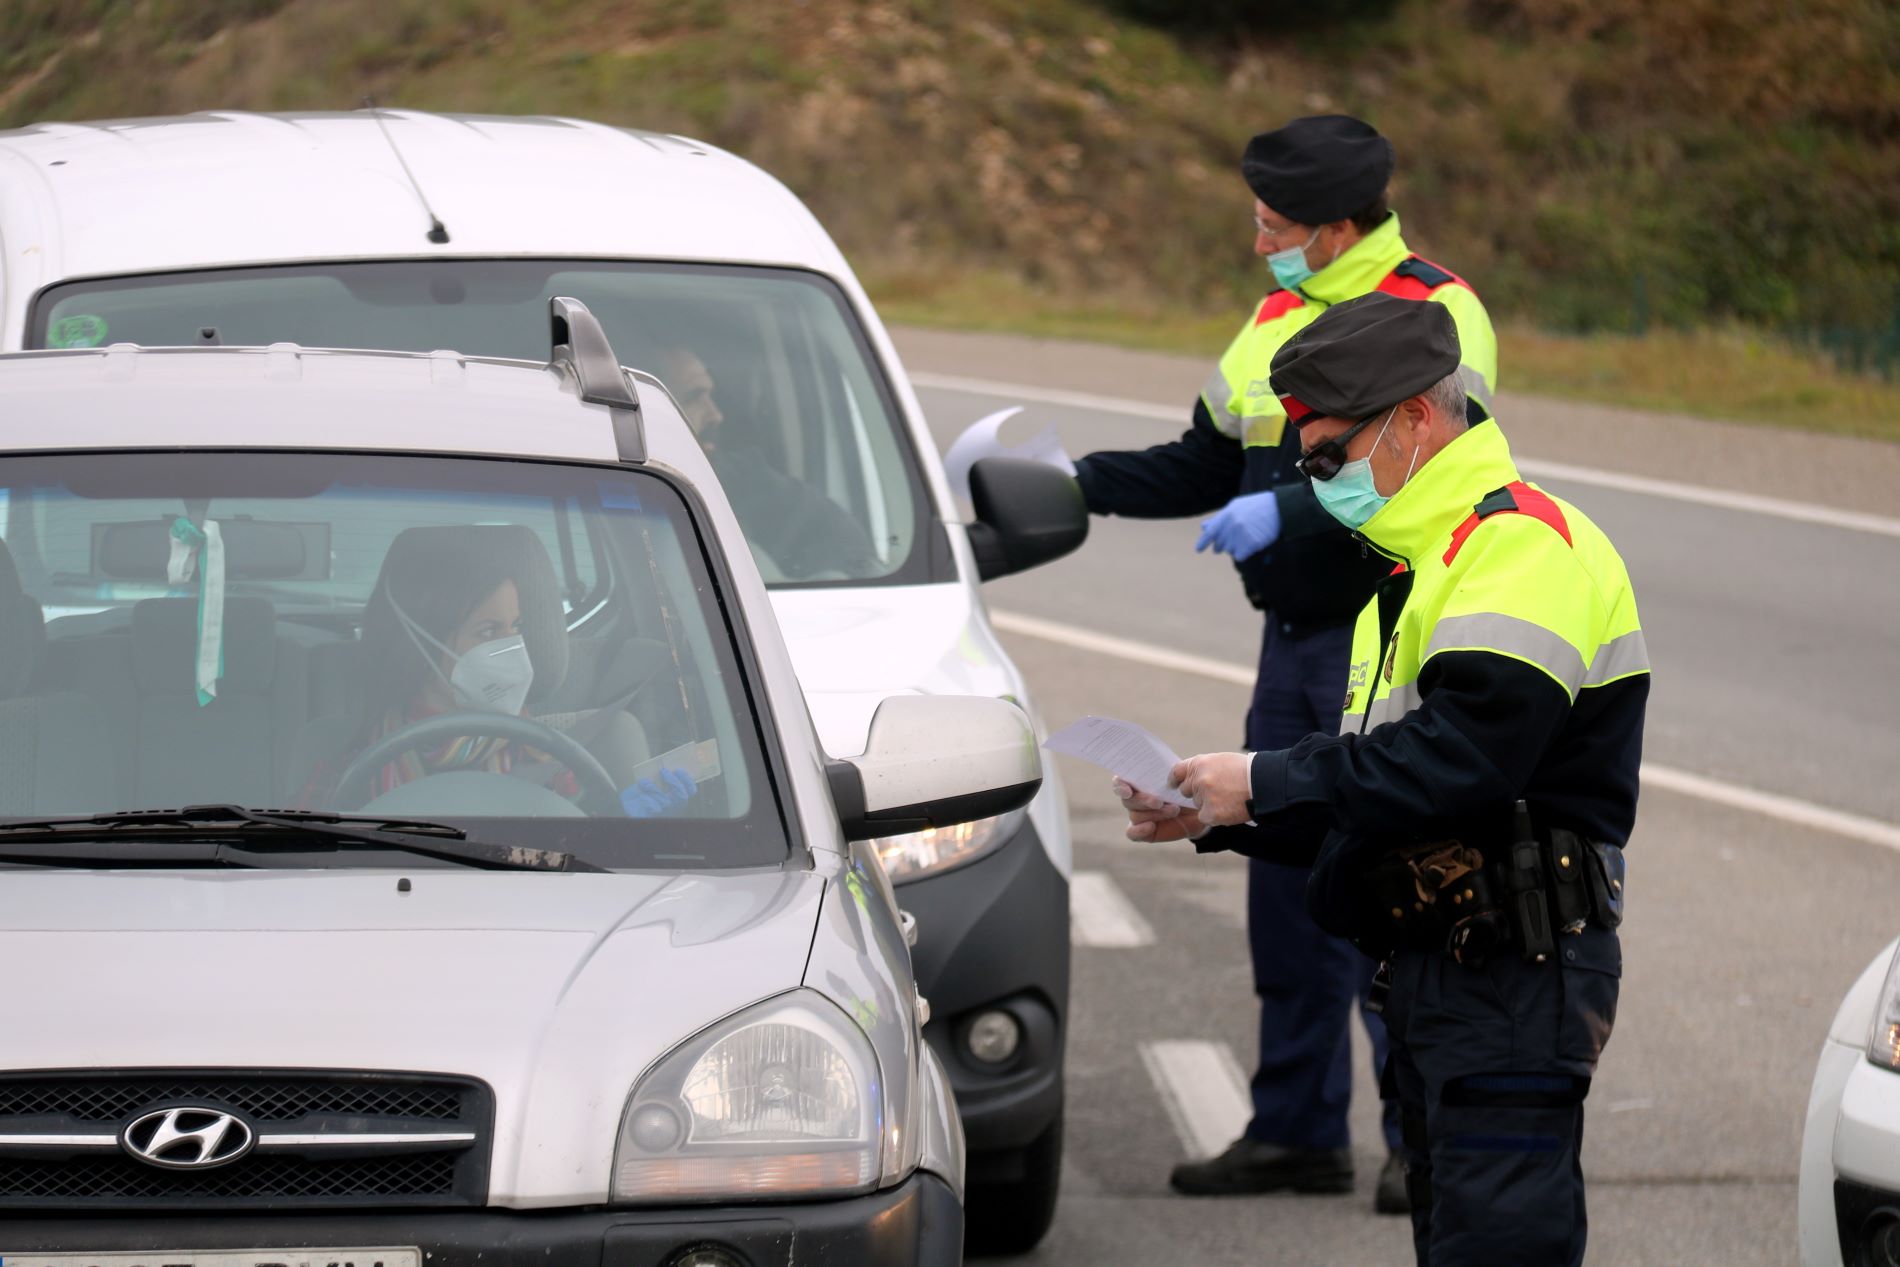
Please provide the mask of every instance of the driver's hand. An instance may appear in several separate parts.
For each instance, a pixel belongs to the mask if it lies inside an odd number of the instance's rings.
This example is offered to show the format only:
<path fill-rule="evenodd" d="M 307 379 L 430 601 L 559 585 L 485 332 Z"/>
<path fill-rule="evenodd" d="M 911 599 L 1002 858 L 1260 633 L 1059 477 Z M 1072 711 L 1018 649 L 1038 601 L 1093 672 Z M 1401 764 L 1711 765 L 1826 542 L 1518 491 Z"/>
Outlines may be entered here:
<path fill-rule="evenodd" d="M 648 818 L 661 816 L 687 801 L 696 793 L 697 783 L 686 769 L 663 767 L 658 778 L 644 778 L 620 793 L 621 805 L 629 818 Z"/>

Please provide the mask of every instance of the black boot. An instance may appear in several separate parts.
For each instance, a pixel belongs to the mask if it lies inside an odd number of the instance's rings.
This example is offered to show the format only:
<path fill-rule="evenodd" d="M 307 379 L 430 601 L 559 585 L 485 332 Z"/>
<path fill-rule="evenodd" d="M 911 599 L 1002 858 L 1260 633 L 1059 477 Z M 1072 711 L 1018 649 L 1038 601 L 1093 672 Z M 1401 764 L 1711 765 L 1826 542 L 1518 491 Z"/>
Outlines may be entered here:
<path fill-rule="evenodd" d="M 1237 1195 L 1287 1191 L 1312 1194 L 1351 1193 L 1355 1174 L 1349 1150 L 1319 1150 L 1291 1148 L 1242 1138 L 1217 1157 L 1175 1166 L 1169 1181 L 1176 1191 L 1190 1195 Z"/>
<path fill-rule="evenodd" d="M 1375 1196 L 1374 1209 L 1378 1214 L 1401 1215 L 1409 1214 L 1412 1208 L 1407 1182 L 1406 1166 L 1400 1153 L 1395 1150 L 1389 1153 L 1379 1176 Z"/>

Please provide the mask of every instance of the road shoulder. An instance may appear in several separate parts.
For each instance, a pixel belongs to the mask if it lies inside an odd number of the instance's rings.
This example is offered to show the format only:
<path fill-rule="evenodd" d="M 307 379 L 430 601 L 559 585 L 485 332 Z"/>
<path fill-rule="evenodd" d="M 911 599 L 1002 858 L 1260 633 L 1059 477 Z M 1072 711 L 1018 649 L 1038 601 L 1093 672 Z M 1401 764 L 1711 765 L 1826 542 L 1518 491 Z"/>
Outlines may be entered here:
<path fill-rule="evenodd" d="M 1553 399 L 1504 391 L 1498 397 L 1498 415 L 1521 456 L 1880 515 L 1892 514 L 1894 488 L 1900 487 L 1900 445 L 1861 438 L 1818 434 Z M 1210 360 L 1067 340 L 935 330 L 904 326 L 891 331 L 906 369 L 1023 384 L 1181 407 L 1183 425 L 1210 367 Z M 1168 423 L 1156 421 L 1157 440 L 1168 435 Z"/>

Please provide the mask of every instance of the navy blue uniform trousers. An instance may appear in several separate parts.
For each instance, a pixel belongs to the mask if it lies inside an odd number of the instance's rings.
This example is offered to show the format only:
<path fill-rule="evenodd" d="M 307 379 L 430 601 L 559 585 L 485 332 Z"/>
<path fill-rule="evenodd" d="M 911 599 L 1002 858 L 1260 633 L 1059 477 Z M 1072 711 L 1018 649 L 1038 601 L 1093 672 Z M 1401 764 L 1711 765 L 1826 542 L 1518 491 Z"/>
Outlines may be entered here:
<path fill-rule="evenodd" d="M 1584 1098 L 1615 1017 L 1622 957 L 1616 933 L 1595 927 L 1560 936 L 1554 960 L 1532 965 L 1508 950 L 1478 969 L 1463 967 L 1442 952 L 1403 951 L 1394 956 L 1391 992 L 1385 1007 L 1391 1042 L 1391 1074 L 1402 1109 L 1416 1258 L 1421 1267 L 1573 1267 L 1583 1261 L 1587 1227 L 1580 1157 Z"/>
<path fill-rule="evenodd" d="M 1386 1032 L 1380 1017 L 1363 1006 L 1375 965 L 1349 943 L 1320 931 L 1307 913 L 1305 895 L 1310 869 L 1249 859 L 1248 932 L 1255 987 L 1260 1004 L 1259 1059 L 1251 1081 L 1253 1116 L 1244 1133 L 1250 1139 L 1294 1148 L 1339 1149 L 1349 1147 L 1348 1114 L 1351 1086 L 1349 1026 L 1352 1009 L 1358 1004 L 1373 1050 L 1375 1079 L 1386 1061 Z M 1253 698 L 1246 725 L 1245 745 L 1252 750 L 1287 748 L 1313 732 L 1336 733 L 1341 715 L 1352 631 L 1350 624 L 1303 632 L 1268 615 Z M 1384 1133 L 1389 1148 L 1399 1148 L 1401 1137 L 1396 1101 L 1384 1104 Z"/>

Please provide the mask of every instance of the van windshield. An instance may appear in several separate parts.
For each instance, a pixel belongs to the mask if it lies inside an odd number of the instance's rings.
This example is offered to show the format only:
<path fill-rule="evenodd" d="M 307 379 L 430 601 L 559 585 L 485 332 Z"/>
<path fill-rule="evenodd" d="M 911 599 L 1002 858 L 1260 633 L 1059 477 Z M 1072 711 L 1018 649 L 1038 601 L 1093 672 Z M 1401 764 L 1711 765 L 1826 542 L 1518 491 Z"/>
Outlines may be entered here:
<path fill-rule="evenodd" d="M 657 474 L 555 464 L 277 451 L 270 453 L 87 453 L 0 457 L 0 821 L 111 813 L 137 807 L 224 804 L 447 823 L 475 840 L 567 851 L 603 867 L 680 869 L 783 864 L 790 849 L 736 645 L 682 496 Z"/>
<path fill-rule="evenodd" d="M 769 585 L 912 583 L 932 579 L 925 499 L 894 400 L 842 292 L 828 280 L 801 270 L 596 261 L 436 259 L 221 269 L 75 282 L 52 287 L 38 298 L 29 328 L 29 346 L 61 348 L 130 342 L 146 346 L 299 344 L 307 347 L 368 348 L 424 352 L 447 348 L 469 355 L 546 360 L 549 298 L 561 294 L 581 299 L 600 320 L 623 363 L 652 372 L 668 386 L 707 451 Z"/>

